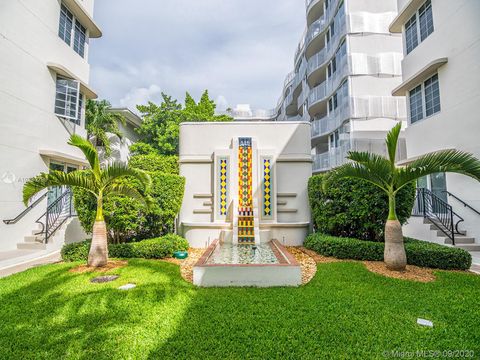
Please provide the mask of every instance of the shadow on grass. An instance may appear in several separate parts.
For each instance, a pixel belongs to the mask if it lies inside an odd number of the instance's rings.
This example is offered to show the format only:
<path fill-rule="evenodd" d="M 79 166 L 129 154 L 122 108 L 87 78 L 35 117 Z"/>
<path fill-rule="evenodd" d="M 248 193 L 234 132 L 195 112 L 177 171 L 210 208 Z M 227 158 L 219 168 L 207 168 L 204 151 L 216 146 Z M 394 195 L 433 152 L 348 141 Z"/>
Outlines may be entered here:
<path fill-rule="evenodd" d="M 37 268 L 0 281 L 0 358 L 146 359 L 219 358 L 233 359 L 258 358 L 382 358 L 382 351 L 392 349 L 473 349 L 480 353 L 480 334 L 472 329 L 480 329 L 480 279 L 462 274 L 440 273 L 437 282 L 423 284 L 385 278 L 368 272 L 361 263 L 340 263 L 320 265 L 316 276 L 308 285 L 298 288 L 277 288 L 261 289 L 249 288 L 199 289 L 181 279 L 178 266 L 160 261 L 130 260 L 127 267 L 111 270 L 121 277 L 111 283 L 92 284 L 88 281 L 97 274 L 72 274 L 67 270 L 74 265 L 60 264 Z M 434 321 L 434 329 L 424 329 L 415 324 L 418 316 Z M 129 282 L 137 283 L 137 288 L 121 292 L 117 287 Z"/>

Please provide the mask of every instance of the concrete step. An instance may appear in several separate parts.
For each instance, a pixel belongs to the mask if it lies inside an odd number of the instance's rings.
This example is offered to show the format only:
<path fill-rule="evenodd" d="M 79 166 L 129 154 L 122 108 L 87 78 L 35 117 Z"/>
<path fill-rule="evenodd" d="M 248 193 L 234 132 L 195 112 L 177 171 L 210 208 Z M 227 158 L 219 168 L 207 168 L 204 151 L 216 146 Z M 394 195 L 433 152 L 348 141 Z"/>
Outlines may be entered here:
<path fill-rule="evenodd" d="M 39 242 L 43 242 L 43 236 L 39 235 L 29 235 L 24 237 L 24 242 L 30 243 Z"/>
<path fill-rule="evenodd" d="M 480 245 L 478 244 L 464 244 L 456 243 L 455 247 L 463 249 L 469 251 L 480 251 Z"/>
<path fill-rule="evenodd" d="M 24 242 L 22 243 L 17 243 L 17 249 L 32 250 L 44 250 L 47 248 L 46 244 L 38 242 L 32 242 L 26 243 L 28 242 Z"/>

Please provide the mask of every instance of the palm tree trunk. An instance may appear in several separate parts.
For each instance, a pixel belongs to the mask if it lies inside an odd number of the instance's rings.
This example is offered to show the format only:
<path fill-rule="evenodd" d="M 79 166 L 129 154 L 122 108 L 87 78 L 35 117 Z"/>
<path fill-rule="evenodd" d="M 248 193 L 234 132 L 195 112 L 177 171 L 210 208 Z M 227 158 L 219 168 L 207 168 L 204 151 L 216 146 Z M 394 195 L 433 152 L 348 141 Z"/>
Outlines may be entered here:
<path fill-rule="evenodd" d="M 388 269 L 398 271 L 403 271 L 406 267 L 406 256 L 401 225 L 397 218 L 395 208 L 395 194 L 389 194 L 389 215 L 385 227 L 385 238 L 384 261 Z"/>
<path fill-rule="evenodd" d="M 88 265 L 94 267 L 98 267 L 105 266 L 108 261 L 108 252 L 107 231 L 105 222 L 103 216 L 103 203 L 101 195 L 97 201 L 97 213 L 95 222 L 93 227 L 92 236 L 92 241 L 88 257 Z"/>

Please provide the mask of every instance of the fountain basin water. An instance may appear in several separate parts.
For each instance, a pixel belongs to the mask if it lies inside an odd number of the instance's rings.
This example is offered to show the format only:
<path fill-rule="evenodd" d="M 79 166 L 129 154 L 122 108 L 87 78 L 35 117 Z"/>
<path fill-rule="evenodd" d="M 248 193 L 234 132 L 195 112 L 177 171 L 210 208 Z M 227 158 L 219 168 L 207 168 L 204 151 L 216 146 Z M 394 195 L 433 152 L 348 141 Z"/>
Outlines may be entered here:
<path fill-rule="evenodd" d="M 255 245 L 249 245 L 226 243 L 221 243 L 216 239 L 207 249 L 193 269 L 193 281 L 195 285 L 207 287 L 246 286 L 264 287 L 277 286 L 297 286 L 301 284 L 301 271 L 300 266 L 291 254 L 276 240 Z"/>

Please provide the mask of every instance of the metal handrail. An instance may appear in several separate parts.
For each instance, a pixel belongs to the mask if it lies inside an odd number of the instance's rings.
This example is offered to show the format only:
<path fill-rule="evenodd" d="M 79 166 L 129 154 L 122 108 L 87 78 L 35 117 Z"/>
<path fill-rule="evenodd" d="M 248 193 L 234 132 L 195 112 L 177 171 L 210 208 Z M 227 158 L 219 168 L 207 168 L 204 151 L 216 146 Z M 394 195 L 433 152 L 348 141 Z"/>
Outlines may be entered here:
<path fill-rule="evenodd" d="M 15 224 L 16 223 L 21 219 L 35 207 L 47 196 L 48 192 L 47 190 L 47 192 L 43 194 L 30 205 L 14 218 L 10 219 L 6 219 L 2 221 L 7 225 Z"/>
<path fill-rule="evenodd" d="M 66 220 L 74 215 L 72 212 L 72 192 L 70 188 L 67 188 L 53 203 L 48 206 L 46 212 L 39 217 L 35 222 L 41 225 L 41 231 L 40 231 L 34 235 L 44 235 L 44 241 L 46 245 L 49 239 L 56 231 Z M 67 208 L 68 212 L 65 211 Z"/>
<path fill-rule="evenodd" d="M 445 190 L 443 192 L 450 196 L 451 196 L 458 201 L 464 205 L 464 207 L 466 207 L 473 211 L 477 214 L 480 215 L 480 211 L 477 210 L 461 199 L 455 195 L 450 192 Z"/>
<path fill-rule="evenodd" d="M 450 239 L 452 240 L 452 244 L 455 245 L 455 235 L 464 235 L 458 228 L 459 223 L 464 221 L 464 219 L 456 213 L 453 210 L 452 206 L 447 203 L 432 192 L 425 188 L 416 188 L 416 196 L 414 208 L 411 215 L 422 216 L 427 219 Z"/>

